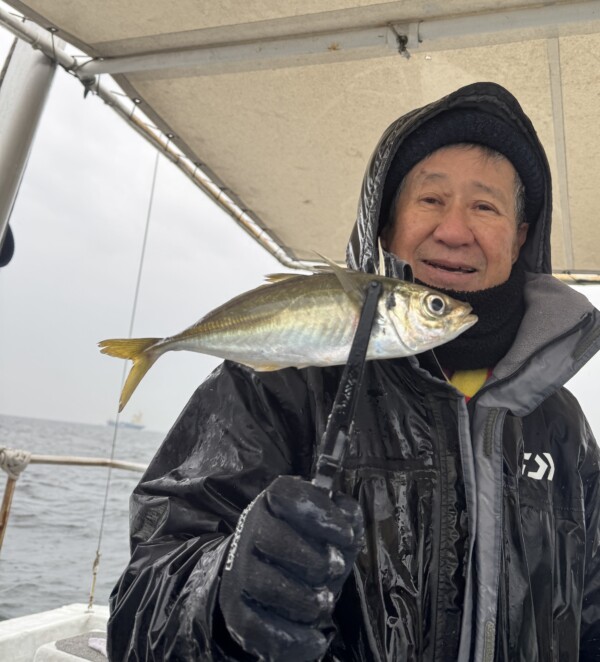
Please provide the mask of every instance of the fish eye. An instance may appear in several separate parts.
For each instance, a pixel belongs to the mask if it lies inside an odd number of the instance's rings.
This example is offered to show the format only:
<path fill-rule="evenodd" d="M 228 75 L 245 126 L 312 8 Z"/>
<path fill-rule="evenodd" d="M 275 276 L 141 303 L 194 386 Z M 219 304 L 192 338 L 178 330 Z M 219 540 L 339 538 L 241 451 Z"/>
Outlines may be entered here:
<path fill-rule="evenodd" d="M 443 299 L 438 294 L 432 294 L 427 297 L 425 302 L 428 311 L 432 314 L 436 316 L 442 315 L 445 311 L 445 303 Z"/>

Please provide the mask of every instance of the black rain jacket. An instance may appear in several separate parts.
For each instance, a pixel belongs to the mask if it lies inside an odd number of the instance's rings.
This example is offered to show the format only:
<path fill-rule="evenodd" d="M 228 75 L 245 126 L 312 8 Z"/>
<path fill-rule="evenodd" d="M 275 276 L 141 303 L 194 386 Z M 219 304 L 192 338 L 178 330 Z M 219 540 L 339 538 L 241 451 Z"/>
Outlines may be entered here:
<path fill-rule="evenodd" d="M 583 297 L 550 276 L 551 183 L 547 168 L 546 201 L 520 256 L 527 270 L 526 313 L 512 348 L 470 403 L 441 376 L 427 356 L 368 362 L 355 421 L 356 434 L 347 454 L 340 487 L 360 501 L 366 520 L 367 540 L 334 611 L 338 632 L 326 659 L 346 661 L 493 661 L 562 662 L 600 660 L 600 452 L 576 399 L 562 386 L 600 347 L 600 313 Z M 233 651 L 217 606 L 220 571 L 239 515 L 249 502 L 281 473 L 312 477 L 317 447 L 330 412 L 341 370 L 314 368 L 261 373 L 225 361 L 193 395 L 131 497 L 131 560 L 111 596 L 109 628 L 110 660 L 211 660 L 252 659 Z M 382 186 L 391 160 L 405 137 L 431 115 L 447 108 L 477 104 L 503 117 L 537 147 L 543 164 L 547 162 L 533 129 L 512 96 L 494 84 L 480 82 L 403 117 L 388 129 L 374 154 L 365 177 L 357 221 L 348 252 L 349 266 L 371 272 L 378 268 L 377 237 Z"/>

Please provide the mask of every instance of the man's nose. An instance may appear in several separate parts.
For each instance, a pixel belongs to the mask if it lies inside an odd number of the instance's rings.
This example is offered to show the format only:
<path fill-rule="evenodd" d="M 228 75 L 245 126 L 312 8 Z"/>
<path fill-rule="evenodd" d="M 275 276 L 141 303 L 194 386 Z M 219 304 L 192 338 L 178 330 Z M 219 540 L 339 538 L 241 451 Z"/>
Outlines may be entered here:
<path fill-rule="evenodd" d="M 474 236 L 470 226 L 468 215 L 458 204 L 449 204 L 446 209 L 434 231 L 433 236 L 438 240 L 450 246 L 459 246 L 469 244 L 474 240 Z"/>

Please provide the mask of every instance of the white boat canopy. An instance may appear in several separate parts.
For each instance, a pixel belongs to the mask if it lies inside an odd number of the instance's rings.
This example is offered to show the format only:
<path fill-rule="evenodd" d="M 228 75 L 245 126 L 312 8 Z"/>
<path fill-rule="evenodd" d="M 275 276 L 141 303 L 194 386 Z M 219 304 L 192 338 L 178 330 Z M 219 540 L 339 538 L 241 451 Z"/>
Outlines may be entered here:
<path fill-rule="evenodd" d="M 317 252 L 342 261 L 356 209 L 364 169 L 381 132 L 399 115 L 474 81 L 497 81 L 514 93 L 532 119 L 547 150 L 554 180 L 553 262 L 556 273 L 591 281 L 600 278 L 600 225 L 595 205 L 600 186 L 600 2 L 542 2 L 531 0 L 397 0 L 248 0 L 244 2 L 196 0 L 102 0 L 12 0 L 7 3 L 29 20 L 24 22 L 9 12 L 1 12 L 0 22 L 30 42 L 29 27 L 41 26 L 45 37 L 37 45 L 83 79 L 93 91 L 99 92 L 98 75 L 110 74 L 162 133 L 138 125 L 214 197 L 250 232 L 285 264 L 300 267 L 299 261 L 314 261 Z M 79 49 L 90 58 L 63 56 L 58 37 Z"/>

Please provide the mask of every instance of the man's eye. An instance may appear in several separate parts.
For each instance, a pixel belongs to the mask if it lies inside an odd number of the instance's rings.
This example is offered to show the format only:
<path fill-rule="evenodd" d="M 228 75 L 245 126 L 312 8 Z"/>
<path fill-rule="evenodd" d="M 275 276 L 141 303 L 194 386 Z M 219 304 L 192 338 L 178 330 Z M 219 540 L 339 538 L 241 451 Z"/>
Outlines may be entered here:
<path fill-rule="evenodd" d="M 496 212 L 496 208 L 491 205 L 487 203 L 478 203 L 475 205 L 476 209 L 483 211 L 487 211 Z"/>
<path fill-rule="evenodd" d="M 432 196 L 426 196 L 422 198 L 422 201 L 427 204 L 440 204 L 440 203 L 439 199 Z"/>

